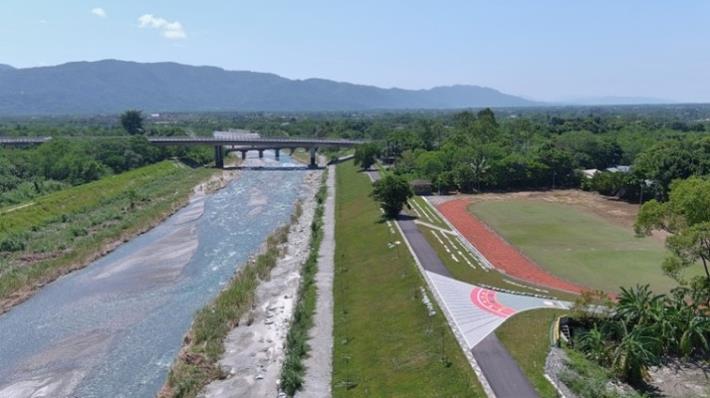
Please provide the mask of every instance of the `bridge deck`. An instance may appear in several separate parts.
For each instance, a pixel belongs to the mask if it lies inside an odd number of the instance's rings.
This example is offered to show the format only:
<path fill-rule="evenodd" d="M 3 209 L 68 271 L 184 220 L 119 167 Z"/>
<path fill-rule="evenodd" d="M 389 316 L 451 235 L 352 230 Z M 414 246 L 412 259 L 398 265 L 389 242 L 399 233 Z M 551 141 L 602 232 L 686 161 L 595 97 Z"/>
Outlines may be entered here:
<path fill-rule="evenodd" d="M 156 145 L 213 145 L 256 146 L 264 148 L 316 147 L 351 147 L 366 142 L 359 140 L 333 139 L 306 138 L 288 137 L 263 137 L 259 138 L 251 137 L 146 137 L 149 142 Z M 0 137 L 0 145 L 25 145 L 40 144 L 49 141 L 53 137 Z M 79 137 L 81 138 L 100 139 L 109 137 Z"/>

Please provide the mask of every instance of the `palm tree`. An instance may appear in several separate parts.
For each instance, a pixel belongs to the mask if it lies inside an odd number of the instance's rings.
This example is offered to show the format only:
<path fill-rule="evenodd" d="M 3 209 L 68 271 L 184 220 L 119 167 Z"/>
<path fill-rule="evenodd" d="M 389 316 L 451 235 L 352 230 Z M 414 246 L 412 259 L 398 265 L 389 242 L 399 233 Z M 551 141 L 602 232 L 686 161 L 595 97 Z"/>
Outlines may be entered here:
<path fill-rule="evenodd" d="M 473 173 L 473 178 L 476 183 L 476 188 L 479 193 L 480 189 L 481 182 L 485 174 L 489 171 L 490 167 L 485 156 L 480 156 L 479 158 L 469 163 Z"/>
<path fill-rule="evenodd" d="M 680 338 L 679 345 L 679 351 L 684 357 L 688 357 L 697 349 L 708 351 L 710 350 L 709 342 L 708 341 L 710 333 L 710 319 L 699 316 L 692 316 L 687 320 L 687 324 L 682 328 L 683 332 Z"/>
<path fill-rule="evenodd" d="M 668 305 L 667 298 L 663 300 L 656 300 L 649 309 L 649 322 L 655 333 L 661 341 L 664 353 L 668 353 L 672 352 L 677 348 L 678 340 L 676 337 L 678 332 L 678 311 L 672 306 Z"/>
<path fill-rule="evenodd" d="M 634 385 L 641 385 L 647 375 L 648 366 L 658 361 L 657 350 L 659 343 L 659 339 L 654 336 L 651 328 L 637 325 L 630 330 L 627 321 L 622 320 L 617 323 L 621 339 L 612 352 L 611 358 L 612 366 L 620 377 Z"/>
<path fill-rule="evenodd" d="M 632 324 L 638 324 L 645 325 L 650 318 L 651 313 L 651 309 L 656 307 L 658 302 L 662 299 L 663 295 L 653 295 L 649 285 L 637 286 L 631 289 L 621 288 L 621 293 L 619 297 L 617 308 L 617 315 Z"/>
<path fill-rule="evenodd" d="M 596 323 L 592 329 L 582 333 L 578 338 L 575 346 L 580 350 L 585 353 L 588 358 L 600 363 L 605 362 L 608 358 L 606 339 L 606 337 L 599 328 Z"/>

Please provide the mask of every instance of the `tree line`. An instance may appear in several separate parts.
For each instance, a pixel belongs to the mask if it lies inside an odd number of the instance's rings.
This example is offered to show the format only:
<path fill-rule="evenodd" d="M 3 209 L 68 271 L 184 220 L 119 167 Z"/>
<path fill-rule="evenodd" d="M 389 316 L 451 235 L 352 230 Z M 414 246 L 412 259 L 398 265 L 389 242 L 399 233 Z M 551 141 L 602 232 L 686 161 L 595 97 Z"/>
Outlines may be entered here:
<path fill-rule="evenodd" d="M 177 158 L 188 164 L 197 166 L 209 163 L 213 160 L 212 148 L 157 147 L 149 143 L 144 134 L 142 113 L 135 111 L 127 111 L 121 118 L 124 129 L 123 136 L 115 136 L 92 138 L 63 136 L 55 137 L 48 142 L 38 146 L 29 148 L 0 149 L 0 206 L 20 203 L 37 196 L 61 189 L 67 186 L 77 185 L 96 180 L 104 176 L 123 172 L 170 158 Z"/>

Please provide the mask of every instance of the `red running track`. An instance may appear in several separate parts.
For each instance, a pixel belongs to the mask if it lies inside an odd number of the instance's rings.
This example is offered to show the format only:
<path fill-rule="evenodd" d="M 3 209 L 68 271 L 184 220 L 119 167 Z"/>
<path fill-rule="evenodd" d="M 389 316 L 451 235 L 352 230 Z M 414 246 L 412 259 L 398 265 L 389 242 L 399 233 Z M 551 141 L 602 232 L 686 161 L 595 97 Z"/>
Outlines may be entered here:
<path fill-rule="evenodd" d="M 588 289 L 564 280 L 550 274 L 528 259 L 512 246 L 466 210 L 471 201 L 464 199 L 457 199 L 440 204 L 437 208 L 459 232 L 481 252 L 489 261 L 492 265 L 510 275 L 534 284 L 560 290 L 578 293 Z"/>

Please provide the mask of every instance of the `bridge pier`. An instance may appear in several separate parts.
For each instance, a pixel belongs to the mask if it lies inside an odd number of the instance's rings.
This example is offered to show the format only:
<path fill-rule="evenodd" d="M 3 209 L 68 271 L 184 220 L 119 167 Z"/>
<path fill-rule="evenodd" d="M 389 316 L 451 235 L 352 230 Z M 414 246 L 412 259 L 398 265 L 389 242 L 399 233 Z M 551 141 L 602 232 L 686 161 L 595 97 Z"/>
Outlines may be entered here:
<path fill-rule="evenodd" d="M 315 147 L 311 147 L 310 149 L 309 147 L 310 157 L 310 161 L 309 168 L 317 168 L 316 154 L 317 148 Z"/>
<path fill-rule="evenodd" d="M 223 147 L 222 145 L 215 145 L 215 167 L 220 169 L 224 168 Z"/>
<path fill-rule="evenodd" d="M 275 152 L 275 158 L 276 160 L 280 160 L 280 149 L 278 148 L 274 150 Z"/>
<path fill-rule="evenodd" d="M 263 154 L 264 150 L 260 149 L 258 150 L 259 156 L 260 160 L 261 159 L 263 158 Z"/>
<path fill-rule="evenodd" d="M 241 152 L 241 158 L 243 161 L 246 160 L 247 152 L 246 150 L 239 151 Z"/>

